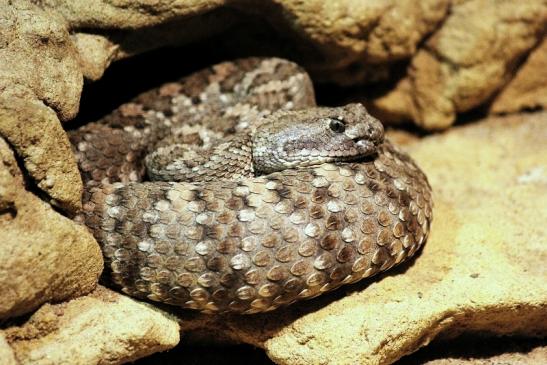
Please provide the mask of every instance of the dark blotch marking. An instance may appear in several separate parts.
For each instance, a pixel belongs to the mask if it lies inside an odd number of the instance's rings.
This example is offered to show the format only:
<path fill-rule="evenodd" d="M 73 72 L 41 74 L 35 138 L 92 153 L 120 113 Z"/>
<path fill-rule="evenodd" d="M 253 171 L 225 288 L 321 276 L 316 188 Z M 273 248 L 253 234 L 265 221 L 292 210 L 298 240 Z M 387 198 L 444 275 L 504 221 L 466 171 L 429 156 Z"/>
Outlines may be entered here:
<path fill-rule="evenodd" d="M 336 214 L 331 214 L 327 219 L 326 228 L 329 230 L 338 230 L 342 229 L 342 219 Z"/>
<path fill-rule="evenodd" d="M 312 194 L 312 201 L 317 204 L 321 204 L 325 202 L 328 194 L 328 190 L 325 188 L 317 188 Z"/>
<path fill-rule="evenodd" d="M 337 234 L 335 233 L 329 233 L 322 239 L 321 243 L 321 247 L 326 250 L 330 250 L 334 249 L 337 245 L 339 240 L 338 241 Z"/>

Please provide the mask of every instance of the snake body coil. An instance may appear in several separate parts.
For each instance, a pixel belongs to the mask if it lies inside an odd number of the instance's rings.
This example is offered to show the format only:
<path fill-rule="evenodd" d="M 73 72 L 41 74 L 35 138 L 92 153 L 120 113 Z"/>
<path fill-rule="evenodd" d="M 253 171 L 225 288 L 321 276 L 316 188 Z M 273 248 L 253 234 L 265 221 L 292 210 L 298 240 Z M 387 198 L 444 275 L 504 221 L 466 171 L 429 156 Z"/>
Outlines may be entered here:
<path fill-rule="evenodd" d="M 380 143 L 375 129 L 360 129 L 367 139 L 347 134 L 371 155 L 357 161 L 326 163 L 308 167 L 290 168 L 255 177 L 245 177 L 256 172 L 249 164 L 250 148 L 233 133 L 252 128 L 256 120 L 271 120 L 295 113 L 308 119 L 323 120 L 327 109 L 316 107 L 309 77 L 294 64 L 283 60 L 254 58 L 221 64 L 141 95 L 98 122 L 89 124 L 71 133 L 71 139 L 86 186 L 83 211 L 80 218 L 90 228 L 102 247 L 110 280 L 130 295 L 208 312 L 262 312 L 308 298 L 386 270 L 412 256 L 427 239 L 432 216 L 431 190 L 425 176 L 410 158 L 387 141 Z M 193 175 L 203 175 L 200 182 L 143 181 L 147 163 L 149 175 L 158 175 L 162 181 L 175 175 L 179 167 Z M 343 156 L 347 149 L 336 143 L 328 156 Z M 170 154 L 186 158 L 173 164 Z M 227 138 L 233 142 L 211 148 Z M 323 151 L 311 152 L 307 154 L 318 156 Z M 194 157 L 198 165 L 189 164 Z M 205 174 L 199 169 L 207 166 Z"/>

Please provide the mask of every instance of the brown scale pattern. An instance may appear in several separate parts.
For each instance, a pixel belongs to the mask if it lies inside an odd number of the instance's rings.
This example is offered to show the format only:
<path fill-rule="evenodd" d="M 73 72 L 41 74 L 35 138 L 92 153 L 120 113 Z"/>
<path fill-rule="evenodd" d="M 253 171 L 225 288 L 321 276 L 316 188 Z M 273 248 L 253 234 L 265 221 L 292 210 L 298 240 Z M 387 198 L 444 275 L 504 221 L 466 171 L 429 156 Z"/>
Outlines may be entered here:
<path fill-rule="evenodd" d="M 130 295 L 207 312 L 229 311 L 247 313 L 263 312 L 329 291 L 343 284 L 351 283 L 388 269 L 413 255 L 426 240 L 432 218 L 430 189 L 425 176 L 408 157 L 387 142 L 381 148 L 378 159 L 368 162 L 336 165 L 326 164 L 313 169 L 290 170 L 240 182 L 199 184 L 161 182 L 118 184 L 94 189 L 90 200 L 93 204 L 93 213 L 87 222 L 103 245 L 112 280 Z"/>
<path fill-rule="evenodd" d="M 426 177 L 410 158 L 387 141 L 381 145 L 375 158 L 358 163 L 325 164 L 312 168 L 286 170 L 261 177 L 243 179 L 236 181 L 213 181 L 205 183 L 143 182 L 143 158 L 152 143 L 165 137 L 168 132 L 163 126 L 173 122 L 174 114 L 169 112 L 179 95 L 192 95 L 194 101 L 199 93 L 184 88 L 202 90 L 213 81 L 228 89 L 235 88 L 262 61 L 254 59 L 233 63 L 225 63 L 185 79 L 142 95 L 133 103 L 127 104 L 99 122 L 83 127 L 70 135 L 86 185 L 83 213 L 80 217 L 92 231 L 102 247 L 110 280 L 129 295 L 207 312 L 227 312 L 254 313 L 267 311 L 332 290 L 343 284 L 352 283 L 388 269 L 414 255 L 427 239 L 432 218 L 431 190 Z M 301 70 L 283 60 L 275 69 L 283 74 L 275 77 L 290 77 Z M 314 97 L 297 92 L 296 107 L 309 104 Z M 287 101 L 283 99 L 273 103 L 270 99 L 264 101 L 272 110 Z M 249 100 L 269 91 L 267 86 L 257 93 L 249 92 Z M 263 73 L 253 80 L 249 84 L 264 85 Z"/>

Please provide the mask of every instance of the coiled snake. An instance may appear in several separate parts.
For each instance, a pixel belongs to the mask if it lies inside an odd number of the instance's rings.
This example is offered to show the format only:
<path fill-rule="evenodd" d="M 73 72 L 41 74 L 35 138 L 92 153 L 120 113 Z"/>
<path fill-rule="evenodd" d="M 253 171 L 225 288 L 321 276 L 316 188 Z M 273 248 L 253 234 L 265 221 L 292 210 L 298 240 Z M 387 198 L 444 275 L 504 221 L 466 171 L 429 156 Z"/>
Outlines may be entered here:
<path fill-rule="evenodd" d="M 337 108 L 316 108 L 311 81 L 304 71 L 291 62 L 273 58 L 253 58 L 222 63 L 143 94 L 97 122 L 88 124 L 69 134 L 85 184 L 84 209 L 79 217 L 91 230 L 103 249 L 108 278 L 129 295 L 202 311 L 252 313 L 268 311 L 357 281 L 389 268 L 412 256 L 427 239 L 432 217 L 431 191 L 426 177 L 410 158 L 383 138 L 383 128 L 359 103 Z M 147 175 L 161 181 L 143 181 Z"/>

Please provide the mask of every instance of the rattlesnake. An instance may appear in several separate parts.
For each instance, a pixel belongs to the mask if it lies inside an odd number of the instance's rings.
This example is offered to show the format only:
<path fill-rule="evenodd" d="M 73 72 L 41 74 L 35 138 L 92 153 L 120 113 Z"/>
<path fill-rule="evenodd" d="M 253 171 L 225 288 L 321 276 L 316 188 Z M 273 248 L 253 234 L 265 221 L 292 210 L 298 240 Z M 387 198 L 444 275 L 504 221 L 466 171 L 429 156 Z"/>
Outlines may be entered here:
<path fill-rule="evenodd" d="M 427 239 L 432 217 L 431 191 L 426 177 L 409 157 L 383 138 L 383 128 L 359 103 L 336 108 L 317 108 L 311 82 L 307 74 L 294 63 L 276 58 L 253 58 L 222 63 L 143 94 L 100 120 L 71 132 L 70 137 L 85 184 L 84 207 L 78 218 L 88 226 L 102 247 L 106 265 L 105 277 L 129 295 L 207 312 L 229 312 L 252 313 L 268 311 L 357 281 L 389 268 L 412 256 Z M 144 181 L 147 169 L 149 176 L 161 181 Z"/>

